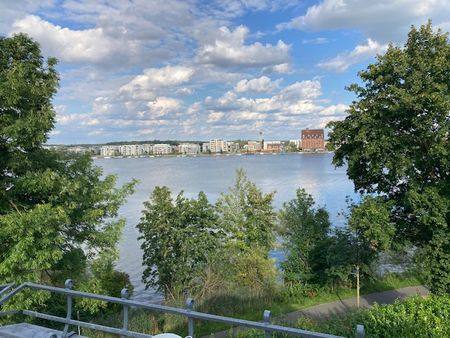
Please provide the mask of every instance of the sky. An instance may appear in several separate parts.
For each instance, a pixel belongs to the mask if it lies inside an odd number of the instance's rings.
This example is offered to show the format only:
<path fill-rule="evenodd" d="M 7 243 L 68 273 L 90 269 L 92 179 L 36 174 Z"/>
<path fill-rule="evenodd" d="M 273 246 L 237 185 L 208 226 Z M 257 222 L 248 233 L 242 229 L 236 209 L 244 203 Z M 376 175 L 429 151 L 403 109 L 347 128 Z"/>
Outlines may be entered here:
<path fill-rule="evenodd" d="M 450 0 L 278 0 L 217 0 L 213 1 L 173 0 L 0 0 L 0 35 L 9 36 L 23 31 L 40 43 L 44 56 L 55 56 L 59 61 L 57 68 L 61 78 L 59 91 L 54 99 L 56 126 L 50 134 L 49 143 L 58 144 L 100 143 L 115 141 L 160 140 L 258 139 L 261 131 L 266 140 L 298 139 L 302 128 L 323 128 L 328 122 L 345 118 L 348 106 L 356 97 L 345 90 L 345 86 L 358 81 L 357 73 L 376 61 L 375 56 L 385 51 L 388 44 L 403 45 L 411 26 L 425 24 L 430 18 L 435 28 L 450 31 Z"/>

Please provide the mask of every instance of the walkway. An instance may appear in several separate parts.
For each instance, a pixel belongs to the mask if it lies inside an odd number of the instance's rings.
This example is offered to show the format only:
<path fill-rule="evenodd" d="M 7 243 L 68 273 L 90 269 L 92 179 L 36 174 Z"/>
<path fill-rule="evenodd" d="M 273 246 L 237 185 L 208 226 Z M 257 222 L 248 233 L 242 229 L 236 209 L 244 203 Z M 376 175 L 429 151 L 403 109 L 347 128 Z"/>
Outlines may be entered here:
<path fill-rule="evenodd" d="M 283 325 L 295 325 L 300 317 L 323 318 L 335 314 L 342 314 L 346 312 L 350 309 L 356 307 L 356 297 L 354 297 L 314 306 L 286 314 L 273 319 L 274 322 L 283 323 Z M 403 299 L 410 296 L 418 294 L 424 296 L 429 294 L 429 290 L 423 286 L 416 286 L 412 287 L 407 287 L 398 289 L 375 293 L 363 295 L 360 298 L 360 308 L 369 308 L 375 304 L 373 303 L 384 304 L 391 304 L 397 299 Z M 230 330 L 217 332 L 207 337 L 224 338 L 230 333 Z M 236 332 L 237 328 L 234 328 L 232 332 Z"/>

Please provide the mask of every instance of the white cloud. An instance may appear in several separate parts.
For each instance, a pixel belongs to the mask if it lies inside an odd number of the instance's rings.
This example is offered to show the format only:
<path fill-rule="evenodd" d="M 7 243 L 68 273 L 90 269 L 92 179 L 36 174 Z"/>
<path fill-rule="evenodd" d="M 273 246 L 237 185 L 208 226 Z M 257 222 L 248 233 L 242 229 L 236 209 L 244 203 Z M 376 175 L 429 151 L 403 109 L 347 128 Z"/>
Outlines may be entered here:
<path fill-rule="evenodd" d="M 31 0 L 15 0 L 13 1 L 0 1 L 0 11 L 1 15 L 0 26 L 0 32 L 7 32 L 10 30 L 12 23 L 18 19 L 22 18 L 29 13 L 38 10 L 42 10 L 48 8 L 52 6 L 54 1 L 52 0 L 43 0 L 39 1 Z"/>
<path fill-rule="evenodd" d="M 264 120 L 267 116 L 267 114 L 257 112 L 249 111 L 237 111 L 230 114 L 229 117 L 230 120 L 241 121 L 261 120 Z"/>
<path fill-rule="evenodd" d="M 190 95 L 194 92 L 192 88 L 188 88 L 184 87 L 182 88 L 180 88 L 176 90 L 176 94 L 183 95 Z"/>
<path fill-rule="evenodd" d="M 350 107 L 348 105 L 342 104 L 335 104 L 337 105 L 332 105 L 325 108 L 319 112 L 319 115 L 324 116 L 343 116 L 346 114 L 346 110 Z"/>
<path fill-rule="evenodd" d="M 207 122 L 210 123 L 219 121 L 223 118 L 225 114 L 222 112 L 212 112 L 214 113 L 210 113 L 207 118 Z"/>
<path fill-rule="evenodd" d="M 173 98 L 167 97 L 158 97 L 155 101 L 151 102 L 150 101 L 147 105 L 149 109 L 148 114 L 151 118 L 160 117 L 166 115 L 169 113 L 178 111 L 182 105 L 181 101 Z"/>
<path fill-rule="evenodd" d="M 74 30 L 55 25 L 34 15 L 29 15 L 21 19 L 14 22 L 12 32 L 22 32 L 26 33 L 41 43 L 47 54 L 55 56 L 62 61 L 72 63 L 88 62 L 106 64 L 113 60 L 123 59 L 133 54 L 136 47 L 135 43 L 131 40 L 118 40 L 107 36 L 102 28 L 94 28 L 82 30 Z"/>
<path fill-rule="evenodd" d="M 144 69 L 143 74 L 135 77 L 128 83 L 120 88 L 120 91 L 126 91 L 130 92 L 136 90 L 141 90 L 145 89 L 150 90 L 154 90 L 163 87 L 178 85 L 189 81 L 195 71 L 192 68 L 183 66 L 167 66 L 162 68 L 150 68 Z"/>
<path fill-rule="evenodd" d="M 305 80 L 307 81 L 296 82 L 286 87 L 281 90 L 279 95 L 282 99 L 290 102 L 298 100 L 308 100 L 315 99 L 322 95 L 321 88 L 321 84 L 319 80 Z"/>
<path fill-rule="evenodd" d="M 135 76 L 132 80 L 127 83 L 120 88 L 119 92 L 127 95 L 134 100 L 150 101 L 155 99 L 155 97 L 162 91 L 160 90 L 168 87 L 175 86 L 188 82 L 192 77 L 194 73 L 194 69 L 190 67 L 180 66 L 168 66 L 160 68 L 148 68 L 143 71 L 143 74 Z M 181 94 L 189 94 L 189 89 L 183 88 Z"/>
<path fill-rule="evenodd" d="M 210 36 L 205 36 L 197 52 L 196 58 L 199 63 L 212 64 L 223 67 L 258 67 L 286 63 L 289 59 L 289 52 L 290 46 L 279 40 L 276 45 L 267 44 L 263 45 L 259 41 L 249 45 L 245 45 L 245 40 L 249 32 L 248 28 L 242 25 L 230 31 L 227 27 L 222 27 Z"/>
<path fill-rule="evenodd" d="M 286 74 L 291 73 L 291 68 L 289 63 L 284 63 L 276 65 L 267 68 L 264 70 L 268 70 L 271 72 L 273 72 L 279 74 Z"/>
<path fill-rule="evenodd" d="M 234 91 L 239 93 L 246 92 L 271 92 L 279 87 L 280 80 L 273 81 L 266 76 L 261 76 L 263 77 L 255 78 L 250 80 L 244 79 L 238 82 L 234 88 Z"/>
<path fill-rule="evenodd" d="M 382 45 L 379 43 L 368 38 L 366 44 L 357 45 L 352 51 L 340 54 L 333 58 L 328 60 L 323 60 L 316 65 L 324 69 L 342 72 L 346 70 L 351 66 L 359 63 L 378 54 L 385 52 L 387 48 L 387 45 Z"/>
<path fill-rule="evenodd" d="M 375 1 L 359 0 L 325 0 L 317 4 L 309 7 L 305 15 L 299 16 L 294 18 L 288 22 L 282 23 L 277 26 L 278 29 L 294 29 L 318 31 L 332 29 L 353 29 L 357 28 L 361 29 L 366 36 L 383 43 L 391 41 L 397 42 L 404 41 L 411 24 L 419 25 L 426 23 L 427 18 L 433 18 L 433 24 L 438 25 L 450 21 L 450 1 L 446 0 L 379 0 Z"/>

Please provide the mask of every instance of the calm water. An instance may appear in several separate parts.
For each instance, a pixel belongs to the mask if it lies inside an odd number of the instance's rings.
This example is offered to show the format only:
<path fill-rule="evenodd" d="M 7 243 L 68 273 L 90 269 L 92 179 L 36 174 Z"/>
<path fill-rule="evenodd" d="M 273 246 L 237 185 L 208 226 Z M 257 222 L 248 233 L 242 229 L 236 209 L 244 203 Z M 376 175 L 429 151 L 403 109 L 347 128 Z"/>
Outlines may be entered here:
<path fill-rule="evenodd" d="M 121 208 L 119 214 L 127 220 L 122 239 L 119 245 L 120 251 L 120 257 L 117 268 L 128 273 L 135 288 L 135 298 L 142 300 L 157 301 L 161 298 L 150 290 L 145 291 L 144 287 L 141 283 L 142 268 L 141 263 L 142 254 L 137 239 L 138 233 L 135 227 L 139 221 L 143 202 L 148 199 L 149 195 L 156 185 L 167 185 L 175 195 L 182 189 L 187 197 L 195 197 L 199 191 L 204 191 L 211 202 L 215 202 L 221 192 L 225 192 L 232 183 L 237 168 L 244 168 L 250 180 L 254 182 L 265 192 L 276 191 L 275 200 L 275 207 L 280 208 L 284 202 L 294 198 L 296 189 L 300 187 L 305 188 L 315 199 L 318 205 L 324 205 L 329 210 L 333 225 L 341 226 L 344 222 L 343 217 L 337 214 L 346 207 L 345 196 L 354 196 L 352 182 L 347 179 L 344 168 L 335 169 L 331 162 L 332 154 L 280 154 L 276 155 L 231 156 L 183 157 L 138 158 L 134 159 L 98 159 L 94 162 L 103 168 L 105 174 L 118 174 L 118 182 L 123 183 L 135 178 L 140 181 L 136 188 L 136 192 L 128 198 L 128 202 Z M 274 253 L 275 257 L 281 253 Z"/>

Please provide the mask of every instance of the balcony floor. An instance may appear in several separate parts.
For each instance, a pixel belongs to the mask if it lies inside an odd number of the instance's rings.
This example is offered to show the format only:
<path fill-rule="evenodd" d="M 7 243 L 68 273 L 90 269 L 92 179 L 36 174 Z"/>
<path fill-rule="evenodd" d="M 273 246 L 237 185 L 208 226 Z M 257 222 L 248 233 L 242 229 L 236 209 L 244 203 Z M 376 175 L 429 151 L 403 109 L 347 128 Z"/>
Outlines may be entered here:
<path fill-rule="evenodd" d="M 0 327 L 0 338 L 55 338 L 60 338 L 62 335 L 62 331 L 60 331 L 26 323 L 19 323 L 21 324 L 16 324 L 4 326 Z M 68 338 L 88 338 L 77 334 L 68 335 Z"/>

